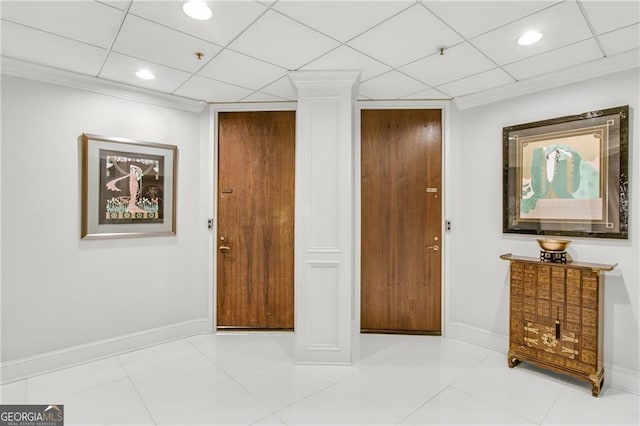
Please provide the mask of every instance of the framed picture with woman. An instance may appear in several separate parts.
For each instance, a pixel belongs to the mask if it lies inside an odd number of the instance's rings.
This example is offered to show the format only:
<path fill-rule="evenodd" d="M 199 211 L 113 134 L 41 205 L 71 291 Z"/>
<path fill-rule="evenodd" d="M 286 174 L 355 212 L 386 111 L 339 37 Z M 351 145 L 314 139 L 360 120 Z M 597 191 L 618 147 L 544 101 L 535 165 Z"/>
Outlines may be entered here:
<path fill-rule="evenodd" d="M 175 235 L 176 229 L 175 215 L 177 155 L 177 146 L 87 134 L 82 134 L 81 139 L 82 163 L 82 200 L 81 239 L 100 238 L 133 237 Z"/>

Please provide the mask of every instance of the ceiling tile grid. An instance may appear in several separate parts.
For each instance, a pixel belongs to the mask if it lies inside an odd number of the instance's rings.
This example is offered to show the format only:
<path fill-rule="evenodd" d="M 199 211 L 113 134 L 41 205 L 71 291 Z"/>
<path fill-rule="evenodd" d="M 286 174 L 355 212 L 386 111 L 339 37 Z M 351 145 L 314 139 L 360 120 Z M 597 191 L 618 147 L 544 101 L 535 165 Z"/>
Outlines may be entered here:
<path fill-rule="evenodd" d="M 237 51 L 292 70 L 296 69 L 337 47 L 340 43 L 319 32 L 309 28 L 277 12 L 270 10 L 259 19 L 230 44 L 230 48 Z"/>
<path fill-rule="evenodd" d="M 18 24 L 3 20 L 1 29 L 2 55 L 9 57 L 23 60 L 28 62 L 39 63 L 55 68 L 63 69 L 82 74 L 95 75 L 99 72 L 108 51 L 105 49 L 64 37 L 51 34 Z"/>
<path fill-rule="evenodd" d="M 178 88 L 191 77 L 190 73 L 161 65 L 152 63 L 142 59 L 125 55 L 115 52 L 111 52 L 100 74 L 101 78 L 161 92 L 166 93 L 171 93 Z M 157 77 L 152 80 L 144 80 L 139 78 L 135 75 L 136 71 L 143 68 L 148 69 Z"/>
<path fill-rule="evenodd" d="M 635 49 L 640 49 L 640 24 L 635 24 L 603 34 L 598 37 L 604 50 L 607 55 L 611 55 Z"/>
<path fill-rule="evenodd" d="M 166 66 L 193 73 L 203 67 L 202 61 L 197 59 L 196 52 L 202 52 L 205 58 L 211 58 L 221 51 L 222 47 L 195 37 L 186 34 L 171 28 L 151 22 L 133 15 L 128 15 L 124 22 L 112 49 L 113 51 Z"/>
<path fill-rule="evenodd" d="M 415 0 L 378 1 L 279 1 L 274 8 L 284 14 L 341 42 L 345 42 L 349 40 L 415 4 Z"/>
<path fill-rule="evenodd" d="M 498 4 L 494 2 L 476 1 L 438 1 L 424 0 L 423 5 L 449 25 L 465 38 L 469 39 L 490 31 L 540 11 L 561 2 L 557 0 L 553 1 L 538 0 L 530 1 L 503 1 Z"/>
<path fill-rule="evenodd" d="M 494 68 L 494 69 L 455 81 L 438 86 L 437 89 L 453 98 L 464 95 L 472 94 L 486 90 L 514 83 L 516 80 L 500 68 Z"/>
<path fill-rule="evenodd" d="M 223 46 L 227 45 L 264 13 L 267 11 L 267 7 L 259 2 L 242 0 L 243 1 L 215 1 L 207 2 L 215 12 L 210 20 L 200 21 L 188 17 L 182 10 L 183 1 L 148 1 L 134 1 L 131 6 L 130 13 L 213 43 Z"/>
<path fill-rule="evenodd" d="M 307 70 L 330 70 L 353 69 L 362 69 L 361 81 L 365 81 L 372 78 L 392 70 L 392 68 L 346 45 L 342 45 L 317 59 L 305 65 L 300 69 Z"/>
<path fill-rule="evenodd" d="M 435 53 L 425 58 L 409 64 L 400 68 L 400 70 L 421 81 L 432 86 L 436 86 L 488 70 L 495 67 L 494 63 L 468 43 L 466 42 L 457 45 L 441 53 Z M 461 67 L 460 63 L 464 63 L 467 65 Z"/>
<path fill-rule="evenodd" d="M 226 49 L 210 61 L 200 70 L 199 75 L 236 85 L 252 89 L 257 90 L 272 82 L 286 74 L 287 70 L 286 68 L 276 66 L 266 62 Z"/>
<path fill-rule="evenodd" d="M 297 95 L 295 89 L 288 75 L 286 75 L 277 80 L 261 89 L 261 92 L 284 99 L 289 100 L 297 100 Z"/>
<path fill-rule="evenodd" d="M 348 42 L 348 45 L 393 67 L 399 67 L 431 54 L 440 48 L 456 44 L 462 41 L 461 37 L 439 20 L 430 11 L 418 4 L 409 8 Z"/>
<path fill-rule="evenodd" d="M 370 99 L 379 99 L 404 98 L 412 94 L 424 91 L 428 86 L 398 71 L 390 71 L 390 72 L 364 82 L 360 83 L 360 93 Z"/>
<path fill-rule="evenodd" d="M 593 36 L 579 8 L 575 2 L 565 2 L 506 25 L 502 27 L 484 34 L 471 40 L 474 45 L 499 65 L 504 65 L 554 49 L 584 40 Z M 520 46 L 516 42 L 520 35 L 529 30 L 536 30 L 544 35 L 538 43 L 528 46 Z"/>
<path fill-rule="evenodd" d="M 517 79 L 522 80 L 531 77 L 566 68 L 601 57 L 601 53 L 594 39 L 588 39 L 572 45 L 549 51 L 505 66 L 504 69 Z"/>
<path fill-rule="evenodd" d="M 123 17 L 122 11 L 97 2 L 86 1 L 0 1 L 0 15 L 3 21 L 15 22 L 25 26 L 103 48 L 108 48 Z"/>
<path fill-rule="evenodd" d="M 175 92 L 176 95 L 194 99 L 208 100 L 215 99 L 215 102 L 229 102 L 227 103 L 237 102 L 253 93 L 251 90 L 237 86 L 199 76 L 194 76 L 178 89 Z"/>
<path fill-rule="evenodd" d="M 362 0 L 204 0 L 214 13 L 210 20 L 198 21 L 187 17 L 182 11 L 183 2 L 175 0 L 96 0 L 60 1 L 0 0 L 1 55 L 6 57 L 165 93 L 211 102 L 259 102 L 296 99 L 296 93 L 286 73 L 297 70 L 360 70 L 359 99 L 454 99 L 527 81 L 640 51 L 640 0 L 515 0 L 511 1 Z M 522 47 L 515 42 L 523 32 L 533 28 L 544 36 L 537 44 Z M 156 75 L 155 80 L 139 80 L 134 73 L 141 68 L 147 68 Z"/>

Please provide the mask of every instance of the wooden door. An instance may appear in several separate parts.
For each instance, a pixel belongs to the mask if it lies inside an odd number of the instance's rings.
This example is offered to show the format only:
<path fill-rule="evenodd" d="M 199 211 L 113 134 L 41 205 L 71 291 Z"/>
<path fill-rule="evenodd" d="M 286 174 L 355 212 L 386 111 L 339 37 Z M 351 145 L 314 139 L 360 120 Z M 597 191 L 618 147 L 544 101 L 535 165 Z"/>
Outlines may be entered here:
<path fill-rule="evenodd" d="M 441 110 L 362 110 L 361 123 L 362 214 L 361 229 L 361 327 L 363 331 L 398 332 L 433 334 L 441 334 L 441 173 L 442 129 Z"/>
<path fill-rule="evenodd" d="M 217 272 L 217 328 L 280 329 L 294 329 L 294 181 L 295 111 L 277 111 L 273 112 L 236 112 L 218 113 L 219 148 L 217 245 L 218 249 Z"/>

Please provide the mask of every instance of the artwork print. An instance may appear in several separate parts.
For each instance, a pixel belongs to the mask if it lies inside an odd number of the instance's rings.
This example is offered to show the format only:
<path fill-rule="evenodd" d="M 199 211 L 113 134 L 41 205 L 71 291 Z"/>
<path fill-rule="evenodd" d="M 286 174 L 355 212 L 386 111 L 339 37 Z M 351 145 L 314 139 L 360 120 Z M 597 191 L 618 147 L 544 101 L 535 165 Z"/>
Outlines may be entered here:
<path fill-rule="evenodd" d="M 162 156 L 137 154 L 120 151 L 100 150 L 100 165 L 101 172 L 100 187 L 101 191 L 99 208 L 100 214 L 99 224 L 135 223 L 162 223 L 163 217 L 164 161 Z"/>
<path fill-rule="evenodd" d="M 177 146 L 112 137 L 108 137 L 89 134 L 82 134 L 80 138 L 81 148 L 81 169 L 82 173 L 81 186 L 81 239 L 160 236 L 175 236 L 176 229 Z"/>
<path fill-rule="evenodd" d="M 606 139 L 605 128 L 595 128 L 584 131 L 575 131 L 564 132 L 547 139 L 538 140 L 534 138 L 518 141 L 522 158 L 521 180 L 522 185 L 520 207 L 520 220 L 537 219 L 563 219 L 569 214 L 576 220 L 601 220 L 603 216 L 603 175 L 600 168 L 606 168 L 607 159 L 602 153 L 607 144 Z"/>
<path fill-rule="evenodd" d="M 628 239 L 628 106 L 621 106 L 582 114 L 511 126 L 503 128 L 503 232 L 546 235 L 598 237 Z"/>

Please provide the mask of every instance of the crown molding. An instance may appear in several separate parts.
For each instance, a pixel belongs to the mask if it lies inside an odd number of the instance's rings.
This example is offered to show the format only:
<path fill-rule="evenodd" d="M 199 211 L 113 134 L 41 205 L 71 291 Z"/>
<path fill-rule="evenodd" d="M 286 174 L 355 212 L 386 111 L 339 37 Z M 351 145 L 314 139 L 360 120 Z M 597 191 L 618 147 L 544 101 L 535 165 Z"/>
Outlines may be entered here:
<path fill-rule="evenodd" d="M 361 70 L 330 70 L 326 71 L 308 70 L 292 71 L 288 72 L 289 78 L 293 85 L 297 93 L 299 89 L 319 89 L 323 90 L 329 87 L 341 89 L 346 87 L 350 89 L 352 101 L 355 101 L 358 95 L 358 88 L 361 74 Z"/>
<path fill-rule="evenodd" d="M 63 86 L 127 100 L 191 112 L 200 113 L 205 109 L 206 102 L 191 99 L 159 92 L 111 81 L 73 72 L 7 57 L 1 57 L 1 74 L 8 75 Z"/>
<path fill-rule="evenodd" d="M 509 84 L 497 88 L 455 98 L 454 101 L 458 109 L 462 110 L 513 98 L 569 84 L 627 70 L 640 67 L 640 50 L 636 49 L 615 55 L 602 58 L 569 68 Z"/>

